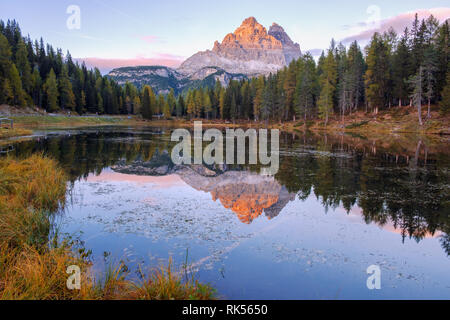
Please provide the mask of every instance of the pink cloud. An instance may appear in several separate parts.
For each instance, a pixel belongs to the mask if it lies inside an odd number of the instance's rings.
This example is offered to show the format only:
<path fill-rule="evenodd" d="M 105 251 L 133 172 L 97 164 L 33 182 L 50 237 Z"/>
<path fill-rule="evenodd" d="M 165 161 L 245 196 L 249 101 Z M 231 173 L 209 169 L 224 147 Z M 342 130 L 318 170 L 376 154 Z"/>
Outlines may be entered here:
<path fill-rule="evenodd" d="M 403 13 L 393 17 L 387 19 L 381 20 L 376 28 L 370 28 L 359 33 L 348 37 L 342 40 L 343 43 L 348 43 L 356 40 L 359 41 L 369 40 L 373 35 L 376 32 L 382 33 L 389 30 L 390 27 L 393 27 L 396 32 L 400 34 L 404 31 L 405 27 L 410 28 L 417 12 L 419 19 L 425 19 L 432 15 L 441 22 L 443 22 L 450 18 L 450 8 L 434 8 L 432 9 L 419 9 L 414 11 Z M 359 23 L 358 26 L 367 26 L 367 23 Z"/>
<path fill-rule="evenodd" d="M 104 75 L 113 69 L 123 67 L 147 66 L 158 65 L 176 68 L 184 61 L 184 57 L 169 54 L 161 53 L 162 54 L 157 54 L 151 57 L 146 57 L 138 56 L 134 58 L 128 59 L 107 59 L 94 57 L 80 58 L 75 59 L 80 63 L 84 62 L 88 68 L 98 68 Z"/>
<path fill-rule="evenodd" d="M 156 36 L 152 35 L 147 35 L 149 36 L 141 36 L 140 38 L 144 41 L 150 44 L 155 42 L 160 39 Z"/>

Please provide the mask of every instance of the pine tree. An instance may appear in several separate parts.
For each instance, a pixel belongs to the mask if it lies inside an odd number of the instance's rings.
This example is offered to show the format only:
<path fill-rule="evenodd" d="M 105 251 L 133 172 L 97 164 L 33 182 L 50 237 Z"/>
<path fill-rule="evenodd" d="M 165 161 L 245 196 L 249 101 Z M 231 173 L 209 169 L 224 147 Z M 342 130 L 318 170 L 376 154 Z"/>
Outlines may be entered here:
<path fill-rule="evenodd" d="M 434 90 L 436 78 L 435 77 L 435 72 L 437 71 L 436 62 L 436 57 L 434 49 L 431 45 L 425 50 L 423 68 L 425 84 L 426 89 L 425 94 L 428 103 L 427 118 L 430 119 L 431 117 L 431 102 L 435 95 L 435 90 Z"/>
<path fill-rule="evenodd" d="M 9 79 L 2 79 L 4 80 L 0 82 L 0 90 L 2 93 L 0 96 L 0 104 L 4 104 L 2 103 L 9 104 L 13 104 L 14 98 L 13 90 L 12 89 Z"/>
<path fill-rule="evenodd" d="M 18 41 L 17 49 L 15 59 L 17 68 L 19 73 L 19 75 L 22 81 L 22 86 L 27 94 L 31 94 L 32 88 L 32 78 L 31 69 L 28 58 L 28 51 L 25 43 L 22 38 Z"/>
<path fill-rule="evenodd" d="M 309 111 L 311 114 L 314 103 L 314 97 L 316 82 L 315 78 L 316 70 L 315 62 L 310 54 L 305 54 L 299 61 L 299 69 L 296 88 L 294 105 L 295 103 L 295 112 L 298 117 L 303 117 L 306 122 Z"/>
<path fill-rule="evenodd" d="M 334 56 L 333 51 L 330 49 L 326 58 L 324 62 L 323 68 L 323 72 L 320 79 L 321 87 L 321 91 L 318 103 L 319 114 L 320 118 L 325 119 L 325 126 L 327 126 L 329 118 L 329 114 L 333 112 L 333 99 L 336 88 L 337 75 L 336 68 L 336 62 Z"/>
<path fill-rule="evenodd" d="M 151 96 L 153 92 L 150 86 L 146 85 L 143 89 L 142 98 L 142 116 L 145 118 L 143 119 L 152 120 L 153 117 L 152 102 Z"/>
<path fill-rule="evenodd" d="M 363 55 L 357 42 L 355 40 L 350 46 L 348 53 L 348 79 L 347 77 L 349 87 L 348 90 L 349 90 L 351 102 L 350 113 L 357 109 L 360 103 L 364 97 L 364 79 L 365 63 Z"/>
<path fill-rule="evenodd" d="M 57 83 L 56 76 L 52 68 L 44 84 L 43 89 L 46 95 L 47 101 L 47 111 L 50 112 L 54 112 L 58 110 L 59 109 L 58 104 L 58 96 L 59 96 Z"/>
<path fill-rule="evenodd" d="M 24 106 L 27 104 L 26 99 L 26 93 L 23 89 L 22 86 L 22 82 L 20 78 L 20 76 L 15 64 L 13 63 L 11 66 L 10 70 L 9 79 L 13 93 L 14 98 L 13 99 L 14 104 L 18 106 Z"/>
<path fill-rule="evenodd" d="M 41 97 L 42 77 L 41 79 L 39 72 L 36 67 L 33 71 L 32 78 L 32 98 L 35 105 L 40 106 L 41 106 L 42 102 Z"/>
<path fill-rule="evenodd" d="M 97 95 L 97 113 L 99 114 L 103 114 L 104 112 L 103 98 L 100 92 L 98 92 Z"/>
<path fill-rule="evenodd" d="M 294 104 L 296 84 L 297 73 L 296 75 L 297 64 L 294 60 L 289 66 L 286 71 L 286 76 L 284 80 L 285 103 L 284 117 L 286 121 L 292 113 L 293 119 L 295 122 Z"/>
<path fill-rule="evenodd" d="M 173 88 L 172 87 L 167 98 L 167 103 L 169 104 L 170 114 L 173 115 L 175 114 L 176 109 L 177 101 L 175 97 L 175 93 Z"/>
<path fill-rule="evenodd" d="M 424 44 L 425 40 L 425 31 L 426 29 L 424 21 L 420 22 L 418 18 L 418 14 L 416 12 L 411 32 L 410 46 L 411 50 L 411 62 L 412 74 L 417 74 L 419 68 L 422 64 Z"/>
<path fill-rule="evenodd" d="M 200 118 L 202 113 L 204 109 L 203 102 L 204 101 L 203 96 L 203 91 L 202 89 L 198 89 L 194 91 L 194 98 L 195 106 L 194 115 L 196 118 Z"/>
<path fill-rule="evenodd" d="M 235 94 L 232 94 L 230 108 L 230 117 L 233 121 L 233 123 L 234 123 L 237 117 L 237 105 L 236 98 Z"/>
<path fill-rule="evenodd" d="M 11 57 L 12 53 L 11 48 L 6 37 L 0 32 L 0 89 L 2 89 L 2 94 L 0 94 L 0 103 L 13 103 L 13 93 L 11 85 L 9 78 L 10 77 L 9 72 L 11 68 Z"/>
<path fill-rule="evenodd" d="M 345 116 L 346 112 L 350 109 L 352 101 L 351 94 L 351 81 L 349 69 L 348 65 L 346 48 L 340 43 L 337 49 L 337 77 L 336 96 L 335 100 L 339 108 L 343 124 L 345 121 Z"/>
<path fill-rule="evenodd" d="M 367 50 L 367 70 L 365 75 L 366 95 L 368 103 L 371 109 L 378 113 L 379 108 L 385 106 L 386 98 L 386 92 L 388 92 L 389 67 L 388 48 L 377 32 L 375 33 Z"/>
<path fill-rule="evenodd" d="M 220 117 L 220 95 L 222 91 L 222 85 L 220 81 L 218 80 L 217 79 L 213 90 L 213 93 L 214 91 L 212 102 L 214 109 L 215 116 L 216 118 Z"/>
<path fill-rule="evenodd" d="M 182 95 L 179 95 L 177 103 L 176 112 L 176 116 L 180 118 L 185 114 L 185 103 L 184 99 Z"/>
<path fill-rule="evenodd" d="M 223 121 L 225 118 L 225 90 L 222 88 L 221 88 L 219 96 L 219 105 L 220 117 Z"/>
<path fill-rule="evenodd" d="M 60 104 L 61 108 L 74 111 L 75 107 L 75 96 L 73 92 L 72 85 L 69 78 L 67 65 L 65 63 L 62 67 L 62 71 L 58 81 L 59 94 L 60 98 Z"/>
<path fill-rule="evenodd" d="M 255 121 L 259 121 L 260 119 L 260 113 L 262 108 L 264 96 L 265 84 L 265 80 L 264 76 L 260 76 L 256 81 L 256 90 L 255 97 L 253 102 L 254 108 L 254 113 Z"/>
<path fill-rule="evenodd" d="M 398 44 L 393 59 L 393 77 L 394 91 L 393 89 L 394 98 L 398 99 L 398 104 L 400 108 L 403 104 L 403 101 L 407 100 L 409 96 L 409 88 L 407 83 L 407 79 L 411 76 L 410 69 L 410 54 L 408 46 L 408 35 L 409 33 L 408 28 L 406 28 L 403 35 Z"/>
<path fill-rule="evenodd" d="M 165 101 L 163 109 L 163 114 L 165 119 L 169 119 L 171 116 L 171 108 L 168 101 Z"/>
<path fill-rule="evenodd" d="M 443 116 L 444 115 L 448 114 L 450 111 L 450 63 L 447 69 L 446 82 L 446 83 L 441 94 L 442 98 L 442 99 L 440 103 L 440 112 Z"/>
<path fill-rule="evenodd" d="M 155 92 L 156 100 L 156 106 L 154 110 L 154 114 L 159 115 L 163 114 L 162 113 L 165 102 L 165 99 L 163 95 L 162 94 L 158 94 L 157 97 Z"/>
<path fill-rule="evenodd" d="M 447 19 L 442 25 L 436 33 L 435 45 L 435 49 L 437 65 L 438 69 L 436 73 L 436 92 L 441 93 L 445 85 L 446 81 L 447 70 L 447 66 L 450 61 L 450 29 L 449 22 Z"/>
<path fill-rule="evenodd" d="M 210 98 L 208 90 L 206 89 L 203 95 L 203 101 L 204 111 L 207 119 L 209 119 L 212 111 L 212 107 L 211 98 Z"/>

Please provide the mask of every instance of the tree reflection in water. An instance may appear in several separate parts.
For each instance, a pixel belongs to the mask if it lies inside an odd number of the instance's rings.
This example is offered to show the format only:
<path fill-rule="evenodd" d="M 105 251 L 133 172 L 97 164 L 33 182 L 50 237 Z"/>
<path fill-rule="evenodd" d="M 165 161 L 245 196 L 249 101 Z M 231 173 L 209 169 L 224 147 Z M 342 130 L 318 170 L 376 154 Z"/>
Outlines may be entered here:
<path fill-rule="evenodd" d="M 186 168 L 175 167 L 168 156 L 174 144 L 170 142 L 170 131 L 150 129 L 116 129 L 96 131 L 88 130 L 74 135 L 56 136 L 18 143 L 10 154 L 26 156 L 40 151 L 58 160 L 67 172 L 72 183 L 91 174 L 100 174 L 104 168 L 115 166 L 115 170 L 131 174 L 163 175 L 177 173 L 189 184 L 196 189 L 210 192 L 214 200 L 218 199 L 226 207 L 234 211 L 242 222 L 249 223 L 264 213 L 268 218 L 276 217 L 289 202 L 295 199 L 305 200 L 312 194 L 320 200 L 325 209 L 343 207 L 349 212 L 356 206 L 360 208 L 365 221 L 383 226 L 391 225 L 400 232 L 404 241 L 408 236 L 418 241 L 427 236 L 435 236 L 442 233 L 440 241 L 443 249 L 450 255 L 449 178 L 450 156 L 447 149 L 447 142 L 435 143 L 422 139 L 407 137 L 380 139 L 376 141 L 357 136 L 303 133 L 282 135 L 280 143 L 281 149 L 280 170 L 275 179 L 258 176 L 258 166 L 211 167 L 205 166 Z"/>

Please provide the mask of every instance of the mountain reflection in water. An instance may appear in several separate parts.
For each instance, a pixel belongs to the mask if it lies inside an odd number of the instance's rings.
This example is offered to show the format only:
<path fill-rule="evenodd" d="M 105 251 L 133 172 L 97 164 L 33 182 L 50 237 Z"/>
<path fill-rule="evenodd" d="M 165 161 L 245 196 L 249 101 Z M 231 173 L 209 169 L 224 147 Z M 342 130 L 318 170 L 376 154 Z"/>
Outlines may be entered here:
<path fill-rule="evenodd" d="M 274 177 L 262 176 L 258 174 L 247 171 L 232 171 L 214 170 L 202 165 L 180 166 L 174 166 L 169 163 L 163 164 L 159 167 L 153 165 L 155 158 L 148 162 L 136 161 L 131 164 L 121 163 L 111 168 L 116 172 L 136 175 L 173 174 L 179 175 L 184 182 L 196 190 L 211 193 L 213 201 L 219 200 L 224 207 L 231 210 L 236 213 L 240 221 L 244 223 L 249 224 L 264 213 L 270 219 L 278 216 L 287 203 L 294 200 L 296 195 L 288 192 L 286 188 L 280 185 Z M 164 154 L 161 158 L 168 159 L 168 155 Z M 160 158 L 155 161 L 161 163 Z"/>
<path fill-rule="evenodd" d="M 97 130 L 90 129 L 63 136 L 54 136 L 18 143 L 12 153 L 20 156 L 43 151 L 60 162 L 71 178 L 72 183 L 93 173 L 99 175 L 103 169 L 111 167 L 115 172 L 132 175 L 149 176 L 164 176 L 176 174 L 187 184 L 196 190 L 210 193 L 214 201 L 219 200 L 223 207 L 232 210 L 242 223 L 249 224 L 264 214 L 269 220 L 277 217 L 290 202 L 296 199 L 305 200 L 313 194 L 326 210 L 343 207 L 348 213 L 359 211 L 366 223 L 373 223 L 401 234 L 402 239 L 412 238 L 418 241 L 427 237 L 439 236 L 442 248 L 450 255 L 449 180 L 449 164 L 448 141 L 430 144 L 427 140 L 404 138 L 400 142 L 382 140 L 371 141 L 363 137 L 308 134 L 283 134 L 281 138 L 280 172 L 274 177 L 258 176 L 259 168 L 250 166 L 211 167 L 205 166 L 175 166 L 168 157 L 174 144 L 170 140 L 170 130 L 113 128 Z"/>

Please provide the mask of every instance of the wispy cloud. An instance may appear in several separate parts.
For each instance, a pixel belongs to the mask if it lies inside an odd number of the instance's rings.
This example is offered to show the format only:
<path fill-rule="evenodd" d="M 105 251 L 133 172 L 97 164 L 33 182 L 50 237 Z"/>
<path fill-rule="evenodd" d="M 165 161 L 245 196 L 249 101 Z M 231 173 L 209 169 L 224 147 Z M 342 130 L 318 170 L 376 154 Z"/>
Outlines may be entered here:
<path fill-rule="evenodd" d="M 88 68 L 92 68 L 96 67 L 104 74 L 105 74 L 116 68 L 125 67 L 141 66 L 160 65 L 175 68 L 179 66 L 183 62 L 185 58 L 179 56 L 163 53 L 159 53 L 150 57 L 136 56 L 135 58 L 125 59 L 109 59 L 94 57 L 80 58 L 74 59 L 80 62 L 84 62 Z"/>
<path fill-rule="evenodd" d="M 78 32 L 67 32 L 49 31 L 61 37 L 66 37 L 82 39 L 87 40 L 97 41 L 108 42 L 112 42 L 109 40 L 105 39 L 96 37 Z"/>
<path fill-rule="evenodd" d="M 146 36 L 142 36 L 139 38 L 149 44 L 154 43 L 154 42 L 159 41 L 159 37 L 158 37 L 154 35 L 150 35 Z"/>
<path fill-rule="evenodd" d="M 398 33 L 402 33 L 405 27 L 410 27 L 416 13 L 418 14 L 419 19 L 425 19 L 432 15 L 437 19 L 442 22 L 450 18 L 450 8 L 434 8 L 430 9 L 420 9 L 410 12 L 406 12 L 390 18 L 381 20 L 374 23 L 361 22 L 354 25 L 346 25 L 342 27 L 346 30 L 361 30 L 341 40 L 344 43 L 348 43 L 354 41 L 362 41 L 369 40 L 373 35 L 376 32 L 382 33 L 386 31 L 391 27 Z"/>
<path fill-rule="evenodd" d="M 97 3 L 113 12 L 122 16 L 130 21 L 130 20 L 138 23 L 145 27 L 146 26 L 145 22 L 140 19 L 114 7 L 102 0 L 93 0 Z"/>

